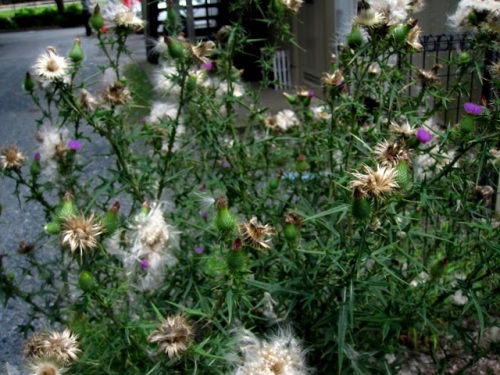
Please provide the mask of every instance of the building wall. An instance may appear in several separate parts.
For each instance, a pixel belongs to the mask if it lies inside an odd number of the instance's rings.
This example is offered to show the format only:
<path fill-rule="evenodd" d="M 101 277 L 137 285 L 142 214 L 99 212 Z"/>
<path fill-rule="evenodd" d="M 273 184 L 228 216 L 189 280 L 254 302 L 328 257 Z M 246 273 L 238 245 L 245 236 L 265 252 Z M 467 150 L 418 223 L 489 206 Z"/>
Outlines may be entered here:
<path fill-rule="evenodd" d="M 351 24 L 352 18 L 356 15 L 357 0 L 307 0 L 303 5 L 293 23 L 293 27 L 296 32 L 299 47 L 292 47 L 292 79 L 294 85 L 312 87 L 319 86 L 322 73 L 328 70 L 332 53 L 336 51 L 337 44 L 342 41 Z M 415 15 L 418 20 L 424 34 L 438 34 L 455 32 L 448 25 L 447 17 L 454 12 L 459 0 L 427 0 L 424 9 Z"/>

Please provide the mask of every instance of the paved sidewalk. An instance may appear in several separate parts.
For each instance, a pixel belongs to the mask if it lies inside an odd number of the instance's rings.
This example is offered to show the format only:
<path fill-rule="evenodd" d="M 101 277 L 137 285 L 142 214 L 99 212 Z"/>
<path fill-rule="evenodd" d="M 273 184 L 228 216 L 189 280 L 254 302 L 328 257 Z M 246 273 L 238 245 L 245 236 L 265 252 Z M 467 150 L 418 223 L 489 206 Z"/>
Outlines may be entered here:
<path fill-rule="evenodd" d="M 106 60 L 104 54 L 97 48 L 95 38 L 84 37 L 84 27 L 76 28 L 0 33 L 0 119 L 0 148 L 15 143 L 30 159 L 38 145 L 34 138 L 36 124 L 35 119 L 40 118 L 40 112 L 21 88 L 25 73 L 30 70 L 36 59 L 48 45 L 56 47 L 59 53 L 66 55 L 72 46 L 75 37 L 80 37 L 85 56 L 85 77 L 99 71 L 99 65 L 104 65 Z M 0 179 L 0 204 L 4 207 L 0 219 L 0 254 L 4 254 L 3 263 L 8 270 L 16 273 L 25 259 L 15 253 L 21 239 L 29 242 L 34 241 L 37 235 L 43 228 L 44 221 L 43 212 L 37 204 L 30 203 L 19 205 L 12 193 L 15 188 L 13 181 L 6 179 Z M 20 324 L 29 323 L 23 311 L 26 307 L 23 302 L 11 299 L 5 309 L 0 303 L 0 374 L 7 373 L 3 365 L 7 362 L 16 367 L 23 373 L 21 352 L 23 337 L 16 327 Z M 133 53 L 133 60 L 149 69 L 153 68 L 146 60 L 146 53 L 144 35 L 134 34 L 129 37 L 128 46 Z M 41 322 L 34 322 L 35 326 L 40 328 Z M 35 284 L 36 279 L 27 281 Z"/>

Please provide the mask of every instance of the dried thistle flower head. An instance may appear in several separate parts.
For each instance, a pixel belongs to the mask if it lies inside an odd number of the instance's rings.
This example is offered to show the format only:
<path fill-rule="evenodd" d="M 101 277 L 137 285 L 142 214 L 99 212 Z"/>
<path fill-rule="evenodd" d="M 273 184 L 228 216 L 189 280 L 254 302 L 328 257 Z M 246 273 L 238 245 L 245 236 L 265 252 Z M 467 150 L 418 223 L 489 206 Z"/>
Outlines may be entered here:
<path fill-rule="evenodd" d="M 264 118 L 264 126 L 270 129 L 276 129 L 278 125 L 277 122 L 276 116 L 269 115 Z"/>
<path fill-rule="evenodd" d="M 70 329 L 66 329 L 62 332 L 51 332 L 44 341 L 45 358 L 46 357 L 52 358 L 59 362 L 64 362 L 75 361 L 79 360 L 77 354 L 81 351 L 78 346 L 77 336 L 71 333 Z"/>
<path fill-rule="evenodd" d="M 106 19 L 117 27 L 120 27 L 137 31 L 142 29 L 144 26 L 144 21 L 136 15 L 134 11 L 130 8 L 118 2 L 109 2 L 107 6 L 104 11 L 104 15 Z"/>
<path fill-rule="evenodd" d="M 429 87 L 433 87 L 439 84 L 440 83 L 440 79 L 437 75 L 437 71 L 439 67 L 439 65 L 435 65 L 430 71 L 426 71 L 422 69 L 418 68 L 416 70 L 414 73 L 416 78 L 420 81 L 423 86 Z"/>
<path fill-rule="evenodd" d="M 252 375 L 256 374 L 261 375 L 304 375 L 309 373 L 308 369 L 305 363 L 305 353 L 298 342 L 293 336 L 290 329 L 281 329 L 278 333 L 267 340 L 260 340 L 252 333 L 246 330 L 242 331 L 239 339 L 240 343 L 240 351 L 242 352 L 244 361 L 242 365 L 236 369 L 235 374 L 240 375 Z"/>
<path fill-rule="evenodd" d="M 364 167 L 366 174 L 356 172 L 351 174 L 356 178 L 349 185 L 356 190 L 359 194 L 375 198 L 379 198 L 384 195 L 392 193 L 398 186 L 396 179 L 397 172 L 393 167 L 382 166 L 378 165 L 376 171 L 366 165 Z"/>
<path fill-rule="evenodd" d="M 98 236 L 104 232 L 104 228 L 95 218 L 93 213 L 89 217 L 73 215 L 64 220 L 61 226 L 61 241 L 63 245 L 68 245 L 73 254 L 78 249 L 82 257 L 83 252 L 96 248 L 99 244 L 98 240 Z"/>
<path fill-rule="evenodd" d="M 93 111 L 96 105 L 98 104 L 97 101 L 92 94 L 85 89 L 82 89 L 80 93 L 79 100 L 80 105 L 83 110 L 86 110 Z"/>
<path fill-rule="evenodd" d="M 284 5 L 291 11 L 294 13 L 298 13 L 299 10 L 303 3 L 303 0 L 282 0 Z"/>
<path fill-rule="evenodd" d="M 252 217 L 249 222 L 240 223 L 239 227 L 240 233 L 243 238 L 244 242 L 253 247 L 259 249 L 267 249 L 270 247 L 269 243 L 271 240 L 270 236 L 274 233 L 273 229 L 269 224 L 263 225 L 259 223 L 256 217 Z"/>
<path fill-rule="evenodd" d="M 339 86 L 343 83 L 344 77 L 343 79 L 342 70 L 338 68 L 335 72 L 331 73 L 325 73 L 322 78 L 322 82 L 325 86 L 330 87 Z"/>
<path fill-rule="evenodd" d="M 408 121 L 405 121 L 401 123 L 395 122 L 391 122 L 389 129 L 392 132 L 402 136 L 404 138 L 408 138 L 412 137 L 415 133 L 415 128 L 414 130 Z"/>
<path fill-rule="evenodd" d="M 62 332 L 38 333 L 33 334 L 25 343 L 23 347 L 23 355 L 29 360 L 40 358 L 49 359 L 62 363 L 78 360 L 77 354 L 79 353 L 77 336 L 72 334 L 70 330 L 66 329 Z"/>
<path fill-rule="evenodd" d="M 12 170 L 14 169 L 18 170 L 21 168 L 26 157 L 23 153 L 19 151 L 15 145 L 13 145 L 6 147 L 2 148 L 0 152 L 0 165 L 2 169 L 7 170 Z"/>
<path fill-rule="evenodd" d="M 354 19 L 354 24 L 363 27 L 373 27 L 381 25 L 385 23 L 385 17 L 383 13 L 370 8 L 366 9 L 359 9 L 358 14 Z"/>
<path fill-rule="evenodd" d="M 399 160 L 403 159 L 406 155 L 404 145 L 400 142 L 389 141 L 385 140 L 377 144 L 374 150 L 375 157 L 382 166 L 394 167 L 398 164 Z"/>
<path fill-rule="evenodd" d="M 30 369 L 29 375 L 61 375 L 65 373 L 66 369 L 62 368 L 55 362 L 51 360 L 42 359 L 38 359 L 29 365 L 29 371 Z"/>
<path fill-rule="evenodd" d="M 58 55 L 54 47 L 47 47 L 45 52 L 37 59 L 34 66 L 35 74 L 40 78 L 52 81 L 63 80 L 67 76 L 69 65 L 69 61 L 65 57 Z"/>
<path fill-rule="evenodd" d="M 24 357 L 29 360 L 36 358 L 44 357 L 45 351 L 44 341 L 48 338 L 48 334 L 44 333 L 34 333 L 31 337 L 26 340 L 23 346 L 22 352 Z"/>
<path fill-rule="evenodd" d="M 190 45 L 190 49 L 191 55 L 194 61 L 200 64 L 205 63 L 209 61 L 209 57 L 214 51 L 216 47 L 214 41 L 207 41 L 205 42 L 201 41 L 194 45 Z"/>
<path fill-rule="evenodd" d="M 296 213 L 291 211 L 287 211 L 284 215 L 282 219 L 282 224 L 292 224 L 299 229 L 302 227 L 303 223 L 303 218 Z"/>
<path fill-rule="evenodd" d="M 163 352 L 170 358 L 176 358 L 181 356 L 187 349 L 189 345 L 193 340 L 195 335 L 195 331 L 193 325 L 188 321 L 184 315 L 179 314 L 174 316 L 168 316 L 161 324 L 158 328 L 149 335 L 148 340 L 149 342 L 158 344 L 158 352 Z"/>
<path fill-rule="evenodd" d="M 102 97 L 105 103 L 114 106 L 122 105 L 127 103 L 131 98 L 131 94 L 129 90 L 122 82 L 116 81 L 114 84 L 105 89 L 103 93 L 102 92 Z"/>
<path fill-rule="evenodd" d="M 416 22 L 411 28 L 408 34 L 407 39 L 407 44 L 412 48 L 415 50 L 420 51 L 423 47 L 420 43 L 420 39 L 421 29 L 420 27 Z"/>
<path fill-rule="evenodd" d="M 499 61 L 488 66 L 488 69 L 493 79 L 500 80 L 500 61 Z"/>

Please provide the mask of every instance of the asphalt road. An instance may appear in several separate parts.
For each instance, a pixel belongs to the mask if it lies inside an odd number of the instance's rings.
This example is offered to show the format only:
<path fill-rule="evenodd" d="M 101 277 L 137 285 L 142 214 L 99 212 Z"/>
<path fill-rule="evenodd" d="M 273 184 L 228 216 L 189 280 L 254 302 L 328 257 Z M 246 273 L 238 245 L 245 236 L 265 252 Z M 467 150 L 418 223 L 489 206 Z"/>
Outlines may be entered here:
<path fill-rule="evenodd" d="M 29 97 L 23 91 L 21 87 L 26 72 L 30 70 L 36 59 L 49 46 L 54 46 L 60 54 L 66 55 L 71 48 L 75 37 L 80 37 L 85 56 L 83 76 L 90 75 L 99 70 L 99 66 L 105 63 L 105 56 L 96 45 L 96 39 L 84 37 L 84 27 L 75 28 L 5 33 L 0 33 L 0 148 L 15 143 L 30 159 L 38 145 L 34 138 L 36 126 L 35 120 L 39 117 L 40 113 Z M 15 253 L 20 241 L 33 241 L 44 225 L 43 210 L 36 204 L 19 204 L 12 193 L 15 187 L 11 180 L 0 179 L 0 205 L 4 206 L 0 219 L 0 254 L 4 254 L 3 263 L 7 269 L 15 273 L 24 260 L 22 256 Z M 11 300 L 5 308 L 0 304 L 0 374 L 6 373 L 5 366 L 7 362 L 21 370 L 23 362 L 20 353 L 24 339 L 16 325 L 26 323 L 25 305 L 21 301 Z M 140 64 L 147 64 L 145 50 L 144 36 L 139 34 L 130 35 L 128 46 L 133 52 L 133 59 Z M 43 326 L 43 321 L 35 324 Z"/>

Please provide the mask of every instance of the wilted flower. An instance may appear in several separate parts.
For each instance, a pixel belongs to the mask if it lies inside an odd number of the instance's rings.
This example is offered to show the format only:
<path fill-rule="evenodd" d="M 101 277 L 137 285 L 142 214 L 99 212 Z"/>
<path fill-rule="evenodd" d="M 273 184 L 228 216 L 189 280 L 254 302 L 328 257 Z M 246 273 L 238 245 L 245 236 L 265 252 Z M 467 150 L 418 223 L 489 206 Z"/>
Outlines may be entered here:
<path fill-rule="evenodd" d="M 112 106 L 116 106 L 126 104 L 131 98 L 131 94 L 129 90 L 122 82 L 116 81 L 115 83 L 104 90 L 102 94 L 102 98 L 105 103 Z"/>
<path fill-rule="evenodd" d="M 481 106 L 474 103 L 469 102 L 465 102 L 467 103 L 464 103 L 464 109 L 466 113 L 473 115 L 480 115 L 482 112 L 484 108 L 484 107 Z"/>
<path fill-rule="evenodd" d="M 335 72 L 331 73 L 324 73 L 323 77 L 322 78 L 322 82 L 324 85 L 328 87 L 339 86 L 343 83 L 344 80 L 341 69 L 337 69 Z"/>
<path fill-rule="evenodd" d="M 30 360 L 38 358 L 48 358 L 60 362 L 78 361 L 77 354 L 81 351 L 78 346 L 77 336 L 72 334 L 69 329 L 66 329 L 62 332 L 40 333 L 36 333 L 26 341 L 23 347 L 23 353 L 26 358 Z"/>
<path fill-rule="evenodd" d="M 284 109 L 276 114 L 276 126 L 285 131 L 289 128 L 293 127 L 301 125 L 300 124 L 300 122 L 295 112 L 289 109 Z"/>
<path fill-rule="evenodd" d="M 410 30 L 407 37 L 407 44 L 413 49 L 418 51 L 422 49 L 423 47 L 420 42 L 420 38 L 421 30 L 420 26 L 416 23 Z"/>
<path fill-rule="evenodd" d="M 178 244 L 178 234 L 171 225 L 167 224 L 163 215 L 160 204 L 150 204 L 146 202 L 141 209 L 141 212 L 135 216 L 133 224 L 135 229 L 132 238 L 133 243 L 131 249 L 124 252 L 123 257 L 125 267 L 129 276 L 134 276 L 138 263 L 146 259 L 148 260 L 147 274 L 142 277 L 140 287 L 145 290 L 149 290 L 157 286 L 164 276 L 165 266 L 172 266 L 178 262 L 173 252 Z"/>
<path fill-rule="evenodd" d="M 164 55 L 166 54 L 168 50 L 168 46 L 167 44 L 164 36 L 159 36 L 158 39 L 153 42 L 153 45 L 152 52 L 156 53 L 160 55 Z"/>
<path fill-rule="evenodd" d="M 309 372 L 305 362 L 305 352 L 301 347 L 298 341 L 293 337 L 290 329 L 281 329 L 277 335 L 271 337 L 267 340 L 259 340 L 254 334 L 247 330 L 243 330 L 240 334 L 239 341 L 239 349 L 243 355 L 243 363 L 235 370 L 234 375 L 303 375 Z"/>
<path fill-rule="evenodd" d="M 149 335 L 148 340 L 149 342 L 158 344 L 158 352 L 163 352 L 170 358 L 180 357 L 187 349 L 189 345 L 194 339 L 195 331 L 193 325 L 181 314 L 173 316 L 168 316 L 161 324 L 158 328 Z"/>
<path fill-rule="evenodd" d="M 435 65 L 430 71 L 426 71 L 422 69 L 418 68 L 417 67 L 414 73 L 416 78 L 420 81 L 423 86 L 428 87 L 433 87 L 437 85 L 441 82 L 439 77 L 437 75 L 437 70 L 439 69 L 440 65 Z"/>
<path fill-rule="evenodd" d="M 500 80 L 500 61 L 496 63 L 494 63 L 488 66 L 488 69 L 493 79 Z"/>
<path fill-rule="evenodd" d="M 59 162 L 65 157 L 68 150 L 68 143 L 69 139 L 68 136 L 69 132 L 67 128 L 58 128 L 48 125 L 43 125 L 36 134 L 36 140 L 41 144 L 39 150 L 39 161 L 43 168 L 43 172 L 50 178 L 55 176 L 53 175 L 57 172 Z"/>
<path fill-rule="evenodd" d="M 22 167 L 23 163 L 26 158 L 25 154 L 19 151 L 15 145 L 12 145 L 7 147 L 2 148 L 0 152 L 0 165 L 2 169 L 6 170 L 19 169 Z"/>
<path fill-rule="evenodd" d="M 267 249 L 270 247 L 269 243 L 271 240 L 270 236 L 274 234 L 273 229 L 269 224 L 263 225 L 259 223 L 256 217 L 252 217 L 249 222 L 240 223 L 239 227 L 240 233 L 244 241 L 249 245 L 258 249 Z"/>
<path fill-rule="evenodd" d="M 282 0 L 283 4 L 290 10 L 294 13 L 298 13 L 299 10 L 302 5 L 303 1 L 304 0 Z"/>
<path fill-rule="evenodd" d="M 375 10 L 370 7 L 366 8 L 363 8 L 358 11 L 357 15 L 354 19 L 353 24 L 363 27 L 372 27 L 380 25 L 385 22 L 385 17 L 383 13 Z"/>
<path fill-rule="evenodd" d="M 374 151 L 375 156 L 379 162 L 382 166 L 386 166 L 393 167 L 397 165 L 400 160 L 406 156 L 406 149 L 404 148 L 402 143 L 391 141 L 384 141 L 377 144 Z"/>
<path fill-rule="evenodd" d="M 491 31 L 496 31 L 498 20 L 494 17 L 498 14 L 499 8 L 498 1 L 492 0 L 483 1 L 473 0 L 461 0 L 458 4 L 456 12 L 449 17 L 450 24 L 457 29 L 464 29 L 484 27 Z"/>
<path fill-rule="evenodd" d="M 51 332 L 44 341 L 44 356 L 55 359 L 59 362 L 63 362 L 76 361 L 78 360 L 77 354 L 81 351 L 78 346 L 77 336 L 72 334 L 69 329 L 66 329 L 62 332 Z"/>
<path fill-rule="evenodd" d="M 97 101 L 92 94 L 85 89 L 82 89 L 80 93 L 79 100 L 80 105 L 83 110 L 86 110 L 93 111 L 96 105 L 98 104 Z"/>
<path fill-rule="evenodd" d="M 404 121 L 406 122 L 399 123 L 395 122 L 391 122 L 390 127 L 389 125 L 389 130 L 394 133 L 399 134 L 405 138 L 409 138 L 415 134 L 415 131 L 409 123 L 408 121 Z"/>
<path fill-rule="evenodd" d="M 429 132 L 424 128 L 418 128 L 415 134 L 419 142 L 424 143 L 428 143 L 431 139 L 432 137 L 430 132 Z"/>
<path fill-rule="evenodd" d="M 50 81 L 63 80 L 67 75 L 69 66 L 69 62 L 66 57 L 58 55 L 54 47 L 47 47 L 45 53 L 40 56 L 36 61 L 34 67 L 36 75 L 43 79 L 50 80 Z"/>
<path fill-rule="evenodd" d="M 109 2 L 107 6 L 104 11 L 104 18 L 117 27 L 120 27 L 136 31 L 142 29 L 144 26 L 144 21 L 136 15 L 134 11 L 130 8 L 119 2 Z"/>
<path fill-rule="evenodd" d="M 398 185 L 395 179 L 398 171 L 391 167 L 386 167 L 378 165 L 376 171 L 366 165 L 364 167 L 366 174 L 359 173 L 357 172 L 352 174 L 356 179 L 351 182 L 350 186 L 354 188 L 363 195 L 366 195 L 370 197 L 379 198 L 384 195 L 392 193 L 394 189 L 398 188 Z"/>
<path fill-rule="evenodd" d="M 310 108 L 311 112 L 313 113 L 314 119 L 319 120 L 327 121 L 331 119 L 331 115 L 329 112 L 328 108 L 325 106 L 316 106 Z"/>
<path fill-rule="evenodd" d="M 29 367 L 30 372 L 29 375 L 60 375 L 65 374 L 66 370 L 53 361 L 44 359 L 39 359 L 30 364 Z"/>
<path fill-rule="evenodd" d="M 64 220 L 61 226 L 61 241 L 63 245 L 68 245 L 72 254 L 77 250 L 79 250 L 81 257 L 85 251 L 93 249 L 97 247 L 99 243 L 98 238 L 104 231 L 104 229 L 100 223 L 95 219 L 94 214 L 92 214 L 88 217 L 82 216 L 71 216 Z"/>
<path fill-rule="evenodd" d="M 215 50 L 215 43 L 212 41 L 207 41 L 205 42 L 201 41 L 194 45 L 190 45 L 190 50 L 193 60 L 199 64 L 203 64 L 209 62 L 209 56 L 212 55 Z"/>

